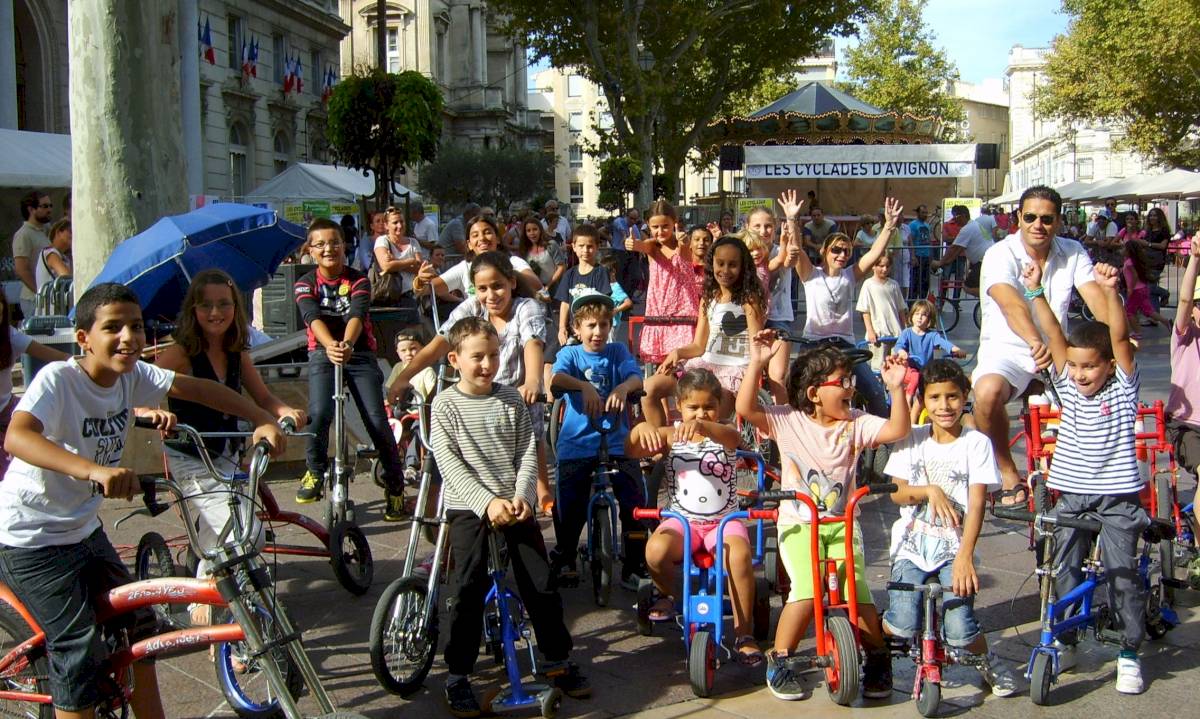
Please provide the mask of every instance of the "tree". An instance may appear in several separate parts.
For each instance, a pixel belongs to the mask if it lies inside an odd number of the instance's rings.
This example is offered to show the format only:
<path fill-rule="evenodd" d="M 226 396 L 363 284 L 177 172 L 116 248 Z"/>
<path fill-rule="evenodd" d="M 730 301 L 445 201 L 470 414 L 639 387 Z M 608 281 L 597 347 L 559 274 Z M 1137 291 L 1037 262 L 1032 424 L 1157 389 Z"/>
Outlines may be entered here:
<path fill-rule="evenodd" d="M 918 116 L 941 116 L 947 135 L 942 139 L 952 139 L 957 133 L 958 122 L 966 118 L 961 102 L 946 90 L 959 77 L 957 68 L 944 52 L 934 47 L 931 32 L 922 20 L 922 12 L 928 0 L 885 0 L 879 12 L 868 21 L 860 43 L 846 51 L 847 91 L 864 101 L 887 111 L 906 112 Z"/>
<path fill-rule="evenodd" d="M 572 68 L 602 89 L 613 121 L 613 134 L 621 152 L 637 160 L 642 170 L 638 201 L 644 205 L 652 199 L 652 182 L 657 159 L 667 175 L 676 176 L 705 126 L 718 114 L 731 91 L 751 87 L 793 68 L 800 59 L 812 54 L 829 35 L 849 35 L 879 0 L 808 0 L 802 4 L 785 0 L 625 0 L 616 3 L 597 0 L 491 0 L 488 5 L 506 17 L 506 30 L 523 40 L 538 59 L 545 58 L 556 68 Z"/>
<path fill-rule="evenodd" d="M 1200 117 L 1195 100 L 1200 91 L 1200 2 L 1172 0 L 1063 0 L 1063 11 L 1073 16 L 1067 32 L 1054 40 L 1045 69 L 1046 83 L 1035 91 L 1034 104 L 1040 116 L 1070 121 L 1115 122 L 1124 127 L 1123 145 L 1161 163 L 1192 168 L 1200 166 Z"/>
<path fill-rule="evenodd" d="M 630 156 L 610 157 L 599 164 L 600 179 L 598 183 L 598 206 L 611 212 L 625 207 L 627 195 L 637 192 L 641 182 L 642 171 L 639 163 Z"/>
<path fill-rule="evenodd" d="M 376 181 L 376 203 L 382 205 L 388 202 L 395 177 L 405 172 L 405 166 L 434 160 L 441 134 L 443 99 L 436 85 L 418 72 L 388 73 L 376 68 L 357 70 L 337 84 L 329 101 L 328 138 L 337 161 L 353 169 L 373 171 Z"/>
<path fill-rule="evenodd" d="M 507 210 L 514 202 L 531 200 L 552 179 L 555 160 L 541 151 L 511 147 L 474 147 L 453 144 L 443 147 L 436 160 L 423 167 L 419 180 L 420 192 L 446 205 L 460 205 L 470 201 L 491 206 L 501 211 Z"/>

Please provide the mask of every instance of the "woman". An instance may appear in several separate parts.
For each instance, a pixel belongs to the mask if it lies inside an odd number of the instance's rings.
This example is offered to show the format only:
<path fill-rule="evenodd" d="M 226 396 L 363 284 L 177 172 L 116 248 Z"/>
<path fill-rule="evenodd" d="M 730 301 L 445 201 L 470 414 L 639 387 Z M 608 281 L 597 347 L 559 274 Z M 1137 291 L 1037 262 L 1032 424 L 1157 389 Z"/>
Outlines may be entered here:
<path fill-rule="evenodd" d="M 545 287 L 552 292 L 554 286 L 566 270 L 566 259 L 561 248 L 555 243 L 549 242 L 540 222 L 533 218 L 526 218 L 519 236 L 518 248 L 519 256 L 525 260 Z"/>
<path fill-rule="evenodd" d="M 1143 252 L 1150 288 L 1151 300 L 1156 312 L 1161 308 L 1162 303 L 1169 299 L 1169 293 L 1159 286 L 1159 279 L 1165 267 L 1172 238 L 1170 227 L 1165 214 L 1160 207 L 1151 207 L 1146 216 L 1146 228 L 1142 234 Z"/>
<path fill-rule="evenodd" d="M 51 245 L 42 250 L 35 268 L 35 283 L 39 291 L 47 284 L 61 277 L 72 277 L 72 260 L 71 256 L 72 242 L 71 220 L 61 219 L 52 226 L 48 234 L 51 240 Z"/>
<path fill-rule="evenodd" d="M 865 214 L 860 217 L 858 232 L 855 234 L 854 245 L 854 261 L 857 263 L 873 244 L 878 231 L 873 226 L 877 219 L 869 214 Z"/>
<path fill-rule="evenodd" d="M 400 292 L 411 303 L 412 283 L 424 259 L 419 245 L 414 238 L 407 237 L 405 233 L 405 220 L 402 212 L 394 207 L 388 207 L 383 212 L 386 234 L 375 239 L 372 244 L 373 259 L 383 274 L 400 277 Z"/>
<path fill-rule="evenodd" d="M 467 253 L 464 259 L 439 275 L 429 262 L 423 262 L 413 283 L 414 294 L 422 294 L 431 283 L 440 299 L 453 300 L 451 292 L 458 290 L 465 296 L 472 294 L 473 288 L 469 274 L 471 261 L 476 255 L 495 250 L 500 246 L 500 230 L 492 218 L 481 215 L 472 220 L 465 228 L 467 236 Z M 520 257 L 510 257 L 512 266 L 517 273 L 517 292 L 523 296 L 536 297 L 544 288 L 543 283 L 525 260 Z"/>

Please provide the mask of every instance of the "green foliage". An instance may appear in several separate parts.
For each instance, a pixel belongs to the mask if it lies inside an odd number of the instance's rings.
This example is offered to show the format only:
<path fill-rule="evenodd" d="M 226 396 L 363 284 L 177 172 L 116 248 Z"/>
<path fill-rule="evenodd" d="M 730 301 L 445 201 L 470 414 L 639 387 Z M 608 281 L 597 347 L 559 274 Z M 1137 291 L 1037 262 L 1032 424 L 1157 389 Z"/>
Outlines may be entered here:
<path fill-rule="evenodd" d="M 947 86 L 959 77 L 957 69 L 944 52 L 934 47 L 931 32 L 924 23 L 921 14 L 928 0 L 884 0 L 880 10 L 867 23 L 860 43 L 846 51 L 845 67 L 849 81 L 841 87 L 863 101 L 887 111 L 906 112 L 919 116 L 941 116 L 951 135 L 942 139 L 952 139 L 958 122 L 966 118 L 961 102 L 947 91 Z M 971 27 L 964 27 L 964 32 L 975 32 Z"/>
<path fill-rule="evenodd" d="M 629 156 L 608 158 L 599 164 L 600 178 L 598 184 L 598 204 L 601 208 L 611 211 L 623 209 L 626 202 L 626 195 L 637 192 L 641 182 L 642 173 L 640 164 Z"/>
<path fill-rule="evenodd" d="M 436 85 L 418 72 L 386 73 L 379 69 L 367 70 L 360 69 L 338 82 L 329 101 L 328 136 L 334 155 L 339 163 L 352 168 L 373 171 L 377 179 L 377 200 L 384 202 L 392 180 L 404 167 L 431 161 L 436 157 L 441 133 L 443 100 Z"/>
<path fill-rule="evenodd" d="M 1090 122 L 1114 122 L 1125 127 L 1123 145 L 1161 163 L 1192 168 L 1200 166 L 1200 114 L 1195 103 L 1200 91 L 1200 2 L 1193 0 L 1064 0 L 1062 10 L 1073 17 L 1067 32 L 1054 41 L 1045 70 L 1046 83 L 1034 93 L 1035 108 L 1041 117 Z"/>
<path fill-rule="evenodd" d="M 470 202 L 493 207 L 499 211 L 506 211 L 514 202 L 535 200 L 553 174 L 555 160 L 541 151 L 509 147 L 473 147 L 455 144 L 450 144 L 442 147 L 436 159 L 423 168 L 419 180 L 419 189 L 423 195 L 436 199 L 440 204 L 454 206 Z"/>
<path fill-rule="evenodd" d="M 729 95 L 723 109 L 723 114 L 733 116 L 748 116 L 755 111 L 768 105 L 796 89 L 798 85 L 794 78 L 794 72 L 789 72 L 778 76 L 766 78 L 758 84 L 736 90 Z"/>

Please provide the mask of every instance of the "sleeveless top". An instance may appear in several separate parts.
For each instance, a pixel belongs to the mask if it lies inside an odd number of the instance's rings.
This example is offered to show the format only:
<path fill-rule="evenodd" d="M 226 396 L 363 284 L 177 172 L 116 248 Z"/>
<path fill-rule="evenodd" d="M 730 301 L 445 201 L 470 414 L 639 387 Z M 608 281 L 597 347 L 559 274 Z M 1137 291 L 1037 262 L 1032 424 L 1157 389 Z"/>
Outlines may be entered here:
<path fill-rule="evenodd" d="M 177 416 L 179 422 L 187 424 L 202 432 L 229 432 L 238 430 L 238 418 L 200 404 L 168 397 L 168 409 Z M 192 377 L 220 382 L 212 365 L 205 352 L 201 350 L 198 354 L 189 356 Z M 227 352 L 228 364 L 224 385 L 239 394 L 242 388 L 239 352 Z M 222 454 L 233 456 L 240 450 L 241 440 L 229 440 L 222 438 L 207 438 L 204 443 L 209 453 L 214 456 Z M 199 454 L 195 446 L 188 440 L 167 440 L 164 444 L 172 450 L 198 458 Z"/>
<path fill-rule="evenodd" d="M 709 325 L 708 342 L 701 359 L 712 364 L 731 365 L 747 365 L 749 341 L 747 321 L 743 305 L 733 302 L 719 302 L 714 299 L 710 304 L 707 313 Z"/>

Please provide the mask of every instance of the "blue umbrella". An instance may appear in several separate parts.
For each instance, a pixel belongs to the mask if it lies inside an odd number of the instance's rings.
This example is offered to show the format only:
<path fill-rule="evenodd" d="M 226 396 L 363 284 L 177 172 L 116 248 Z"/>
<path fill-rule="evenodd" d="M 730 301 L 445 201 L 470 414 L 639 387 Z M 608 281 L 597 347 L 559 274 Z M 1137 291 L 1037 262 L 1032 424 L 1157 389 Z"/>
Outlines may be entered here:
<path fill-rule="evenodd" d="M 249 291 L 266 285 L 281 262 L 304 243 L 305 228 L 280 219 L 275 211 L 234 203 L 217 203 L 180 215 L 165 217 L 143 232 L 120 243 L 92 284 L 111 282 L 125 284 L 138 294 L 145 317 L 149 320 L 175 320 L 192 277 L 203 269 L 219 269 L 228 273 L 241 291 Z"/>

